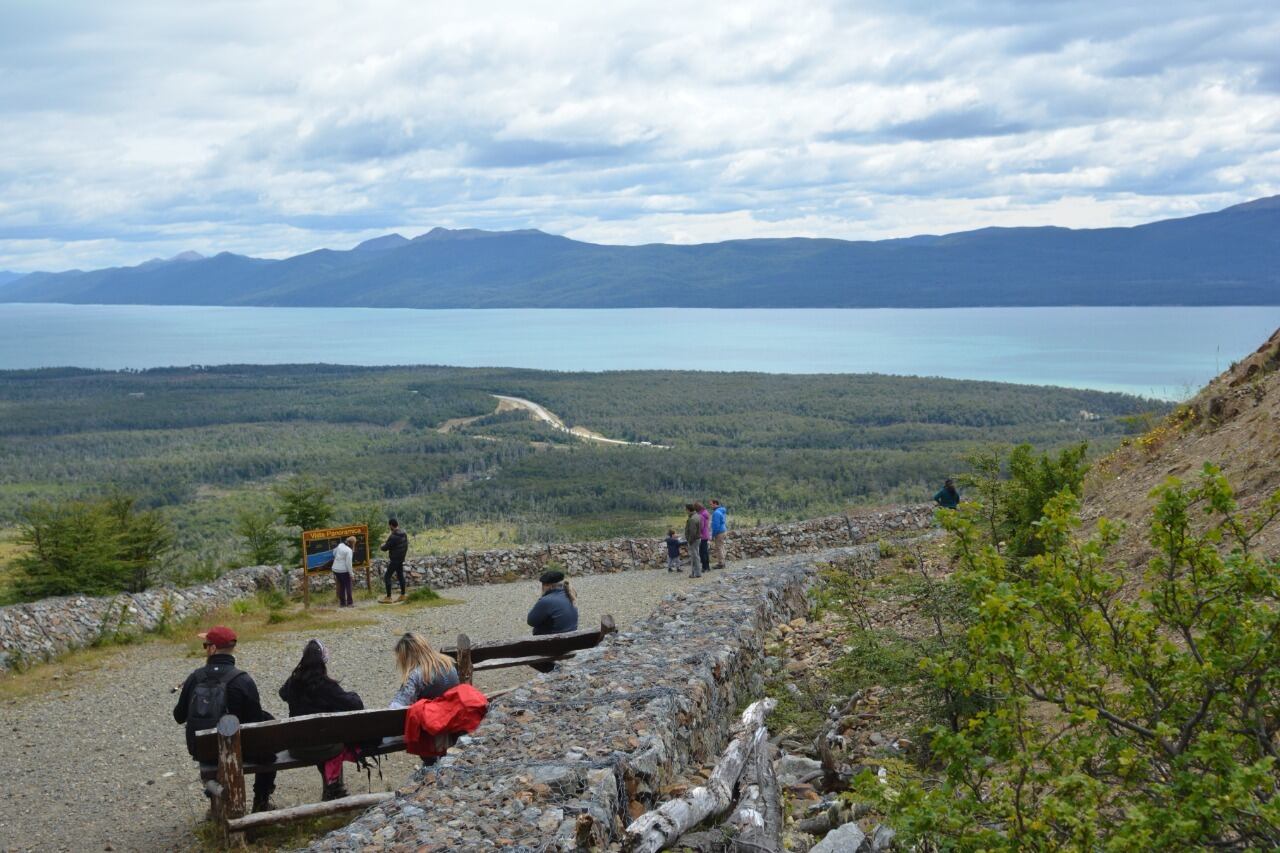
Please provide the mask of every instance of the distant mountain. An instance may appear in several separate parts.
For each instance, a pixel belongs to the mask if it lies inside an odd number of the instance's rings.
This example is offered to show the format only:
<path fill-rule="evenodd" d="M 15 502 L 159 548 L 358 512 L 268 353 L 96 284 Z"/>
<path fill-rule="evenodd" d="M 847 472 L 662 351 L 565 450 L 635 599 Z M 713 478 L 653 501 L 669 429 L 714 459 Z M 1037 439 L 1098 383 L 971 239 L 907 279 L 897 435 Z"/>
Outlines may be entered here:
<path fill-rule="evenodd" d="M 396 233 L 366 241 L 349 251 L 318 250 L 282 260 L 265 260 L 224 253 L 209 258 L 83 272 L 33 273 L 3 289 L 5 301 L 157 304 L 454 308 L 541 307 L 926 307 L 1068 305 L 1280 305 L 1280 199 L 1277 195 L 1216 212 L 1127 228 L 1076 230 L 1055 227 L 1001 228 L 878 241 L 794 238 L 737 240 L 711 244 L 618 246 L 585 243 L 535 230 L 496 232 L 436 228 L 409 241 Z"/>
<path fill-rule="evenodd" d="M 21 278 L 26 274 L 22 273 L 0 270 L 0 288 L 2 288 L 6 285 Z"/>

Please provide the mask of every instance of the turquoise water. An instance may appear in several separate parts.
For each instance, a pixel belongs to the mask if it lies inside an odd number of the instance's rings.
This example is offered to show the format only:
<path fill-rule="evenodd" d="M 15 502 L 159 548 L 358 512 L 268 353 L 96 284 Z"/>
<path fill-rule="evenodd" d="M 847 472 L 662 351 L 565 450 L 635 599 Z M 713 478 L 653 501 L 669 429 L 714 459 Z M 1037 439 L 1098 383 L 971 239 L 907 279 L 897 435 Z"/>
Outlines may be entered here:
<path fill-rule="evenodd" d="M 0 342 L 0 368 L 71 366 L 117 369 L 199 364 L 321 362 L 366 365 L 414 364 L 527 367 L 570 371 L 667 368 L 788 373 L 887 373 L 1085 387 L 1176 399 L 1186 396 L 1232 362 L 1256 348 L 1280 325 L 1280 307 L 1100 307 L 908 309 L 635 309 L 589 310 L 535 309 L 453 310 L 329 308 L 255 308 L 6 304 Z"/>

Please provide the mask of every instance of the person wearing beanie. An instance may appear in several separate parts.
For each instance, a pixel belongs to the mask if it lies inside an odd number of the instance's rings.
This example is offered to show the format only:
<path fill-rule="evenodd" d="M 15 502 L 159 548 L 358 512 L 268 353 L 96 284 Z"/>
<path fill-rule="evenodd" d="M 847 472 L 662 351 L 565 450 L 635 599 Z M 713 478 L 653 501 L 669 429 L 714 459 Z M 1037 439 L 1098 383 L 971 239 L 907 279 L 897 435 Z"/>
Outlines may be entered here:
<path fill-rule="evenodd" d="M 578 627 L 578 612 L 576 606 L 576 598 L 563 572 L 551 569 L 539 577 L 542 587 L 540 597 L 528 614 L 527 623 L 532 629 L 534 635 L 554 634 L 575 631 Z"/>

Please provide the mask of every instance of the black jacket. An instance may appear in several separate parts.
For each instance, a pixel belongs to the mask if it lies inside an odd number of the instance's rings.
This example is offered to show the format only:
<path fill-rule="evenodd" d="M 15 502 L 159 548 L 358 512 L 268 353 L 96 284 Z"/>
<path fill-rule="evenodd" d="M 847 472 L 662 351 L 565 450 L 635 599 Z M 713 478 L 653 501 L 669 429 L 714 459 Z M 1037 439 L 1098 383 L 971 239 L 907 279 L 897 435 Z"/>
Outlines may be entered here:
<path fill-rule="evenodd" d="M 356 692 L 343 690 L 338 682 L 328 678 L 314 689 L 310 689 L 291 678 L 279 690 L 279 697 L 288 704 L 290 717 L 321 713 L 364 710 L 364 706 L 361 698 Z"/>
<path fill-rule="evenodd" d="M 227 712 L 234 715 L 243 723 L 260 722 L 275 719 L 262 708 L 256 683 L 248 673 L 242 672 L 228 683 L 226 689 Z M 185 680 L 173 713 L 175 721 L 180 724 L 186 724 L 192 689 L 199 676 L 209 669 L 215 667 L 235 666 L 235 660 L 232 655 L 219 653 L 209 657 L 206 665 L 195 670 Z M 187 727 L 186 740 L 189 753 L 194 754 L 194 731 Z"/>
<path fill-rule="evenodd" d="M 393 567 L 402 566 L 406 557 L 409 543 L 407 535 L 401 528 L 392 531 L 385 542 L 380 546 L 380 550 L 388 552 L 389 563 Z"/>
<path fill-rule="evenodd" d="M 526 623 L 533 628 L 532 634 L 537 635 L 553 634 L 576 631 L 578 627 L 578 611 L 562 587 L 556 587 L 543 594 L 529 612 Z"/>

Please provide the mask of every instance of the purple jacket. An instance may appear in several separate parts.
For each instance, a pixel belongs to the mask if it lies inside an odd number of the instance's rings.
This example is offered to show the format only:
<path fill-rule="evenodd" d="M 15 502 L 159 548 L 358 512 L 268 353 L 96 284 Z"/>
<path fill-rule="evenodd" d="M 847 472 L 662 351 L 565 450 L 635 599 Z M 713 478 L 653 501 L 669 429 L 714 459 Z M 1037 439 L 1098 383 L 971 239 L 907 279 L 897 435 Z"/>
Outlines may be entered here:
<path fill-rule="evenodd" d="M 710 528 L 710 515 L 705 508 L 699 511 L 699 514 L 701 518 L 701 539 L 705 541 L 711 539 Z"/>

